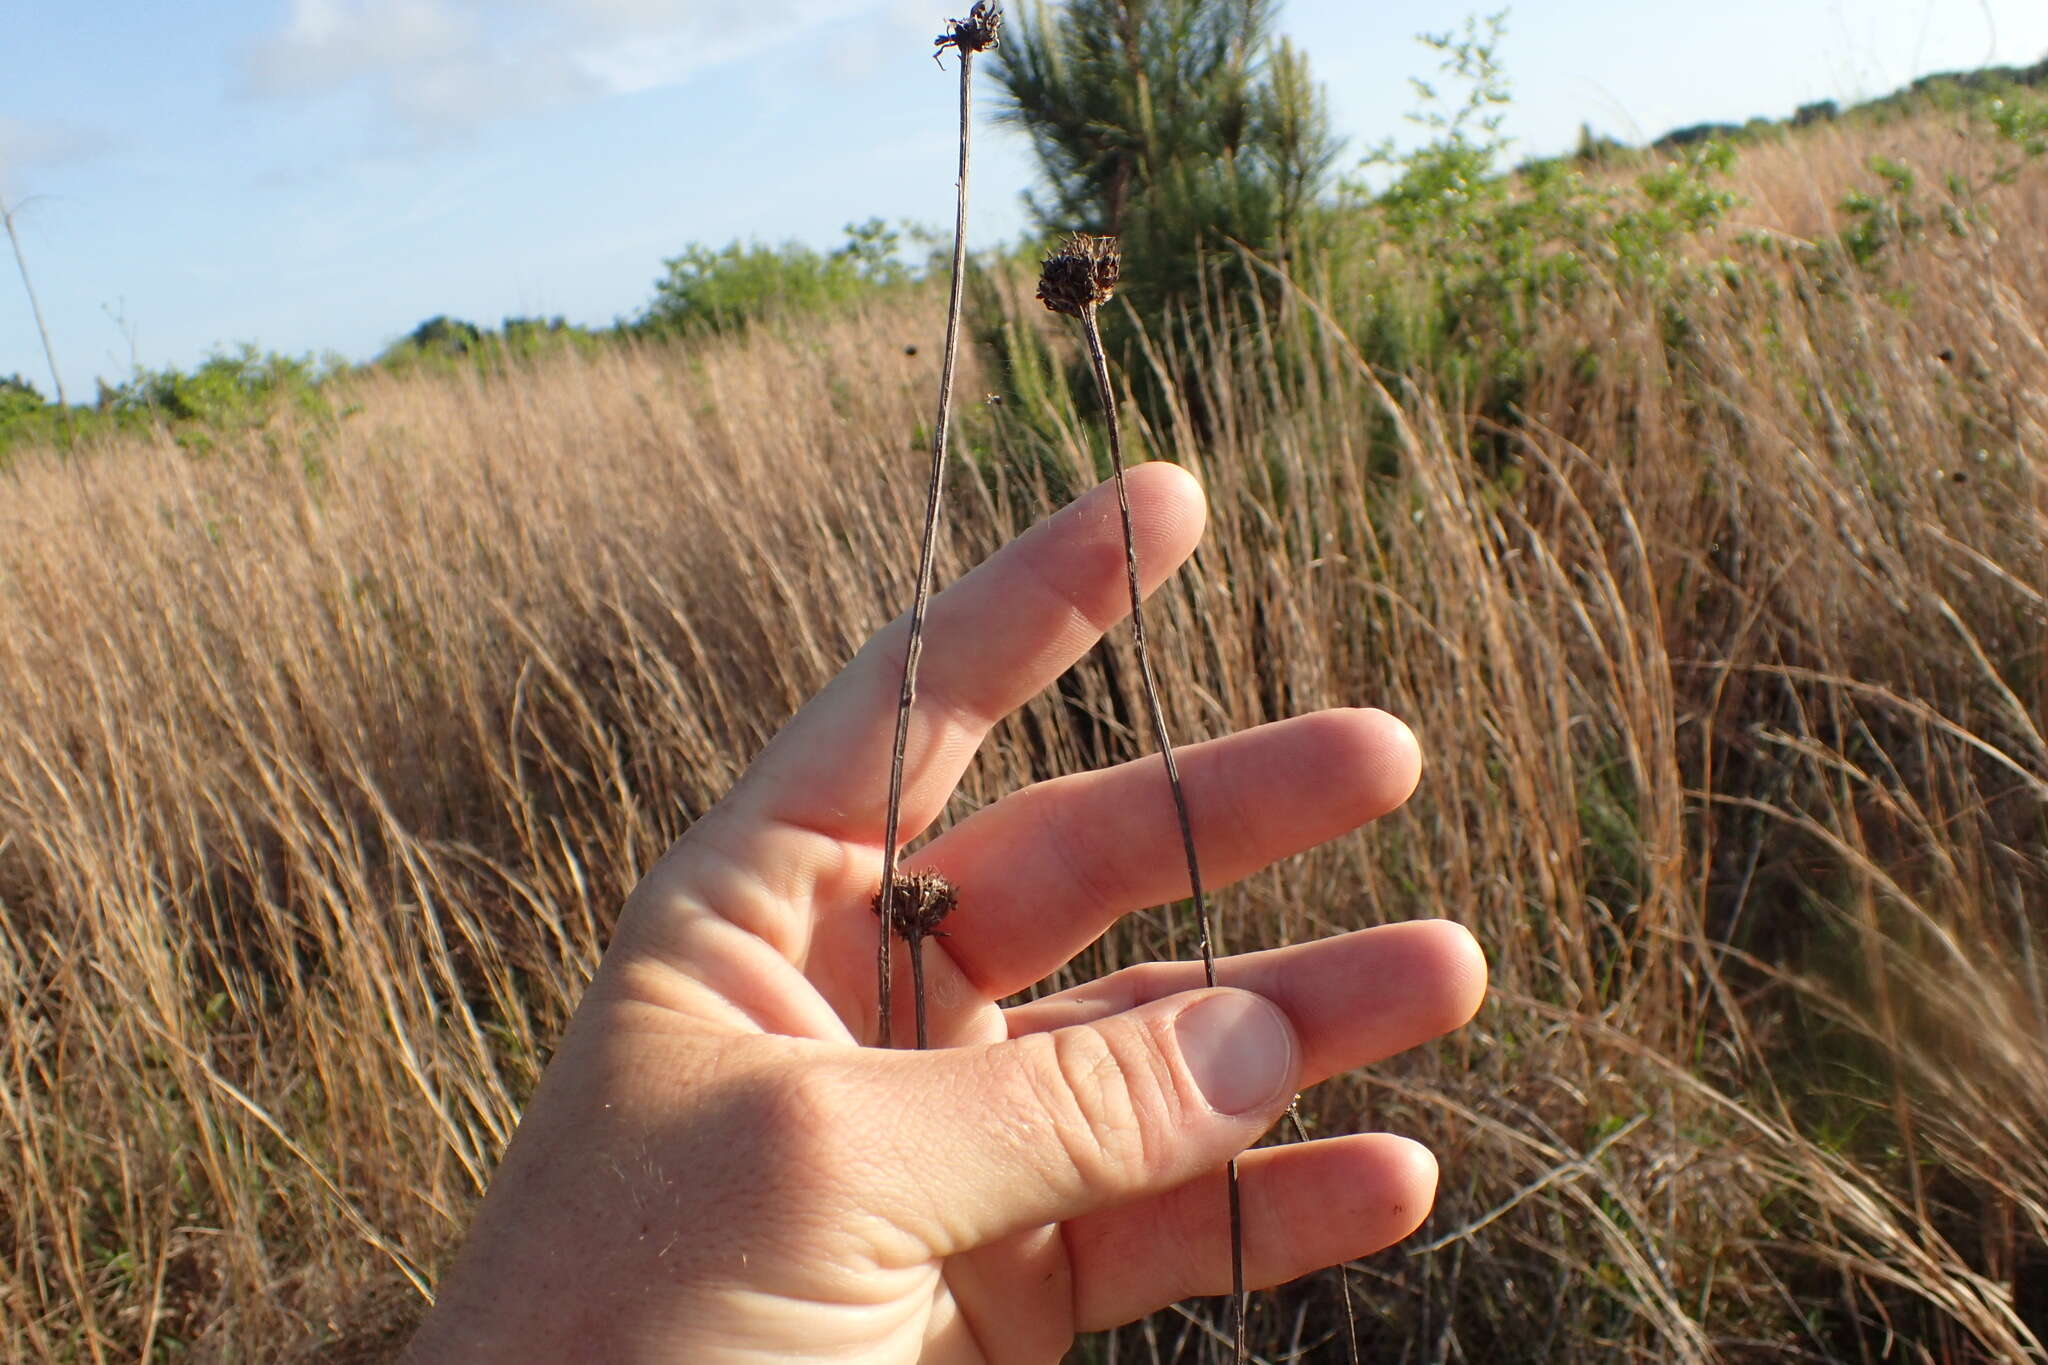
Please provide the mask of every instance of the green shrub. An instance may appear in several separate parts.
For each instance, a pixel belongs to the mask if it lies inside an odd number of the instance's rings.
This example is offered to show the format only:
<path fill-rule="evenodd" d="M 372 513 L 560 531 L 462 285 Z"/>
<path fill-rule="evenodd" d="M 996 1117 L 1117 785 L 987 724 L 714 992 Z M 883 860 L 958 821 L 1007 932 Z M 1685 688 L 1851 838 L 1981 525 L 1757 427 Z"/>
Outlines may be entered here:
<path fill-rule="evenodd" d="M 2020 150 L 2024 157 L 2032 159 L 2048 155 L 2048 98 L 2016 90 L 1986 103 L 1982 112 L 1999 136 Z"/>
<path fill-rule="evenodd" d="M 879 219 L 846 226 L 846 243 L 828 254 L 793 241 L 776 246 L 735 241 L 717 249 L 693 243 L 678 256 L 664 260 L 665 274 L 656 281 L 655 298 L 639 322 L 638 330 L 657 332 L 731 332 L 762 321 L 809 315 L 849 306 L 883 288 L 904 284 L 921 274 L 901 260 L 906 238 L 918 239 L 915 230 L 892 228 Z"/>
<path fill-rule="evenodd" d="M 234 350 L 217 352 L 189 373 L 174 368 L 142 372 L 126 386 L 112 392 L 112 407 L 142 408 L 172 421 L 228 429 L 260 424 L 286 402 L 311 408 L 318 405 L 317 387 L 338 363 L 260 351 L 246 342 Z"/>
<path fill-rule="evenodd" d="M 1593 180 L 1584 169 L 1622 164 L 1618 152 L 1584 129 L 1578 153 L 1504 169 L 1510 142 L 1502 130 L 1512 93 L 1497 55 L 1505 16 L 1468 20 L 1461 33 L 1422 34 L 1420 41 L 1440 57 L 1444 87 L 1416 80 L 1420 106 L 1410 119 L 1430 131 L 1427 141 L 1407 151 L 1386 142 L 1365 157 L 1362 171 L 1388 177 L 1380 189 L 1354 179 L 1345 253 L 1369 316 L 1353 319 L 1353 334 L 1376 339 L 1374 361 L 1396 369 L 1441 368 L 1468 386 L 1513 396 L 1528 328 L 1546 309 L 1562 306 L 1589 284 L 1675 283 L 1687 269 L 1682 244 L 1716 230 L 1735 197 L 1718 183 L 1734 159 L 1732 144 L 1711 138 L 1689 140 L 1621 188 Z"/>
<path fill-rule="evenodd" d="M 0 424 L 7 424 L 41 410 L 46 401 L 34 385 L 17 374 L 0 376 Z"/>
<path fill-rule="evenodd" d="M 1878 182 L 1870 188 L 1851 190 L 1840 205 L 1847 221 L 1838 238 L 1839 248 L 1858 266 L 1875 269 L 1897 245 L 1923 238 L 1932 227 L 1957 237 L 1971 235 L 1984 225 L 1982 198 L 1992 187 L 2012 183 L 2028 162 L 2048 155 L 2048 100 L 2020 86 L 2000 84 L 1987 88 L 1950 81 L 1934 88 L 1954 95 L 1954 105 L 1990 131 L 2006 151 L 1992 170 L 1975 178 L 1952 172 L 1940 178 L 1944 194 L 1938 197 L 1924 190 L 1916 168 L 1886 156 L 1873 156 L 1866 167 Z"/>
<path fill-rule="evenodd" d="M 559 346 L 591 351 L 604 343 L 608 333 L 575 326 L 558 316 L 552 318 L 506 317 L 497 330 L 488 330 L 466 320 L 437 315 L 422 322 L 413 331 L 381 352 L 374 362 L 378 367 L 397 372 L 428 371 L 449 372 L 465 367 L 486 373 L 501 373 L 509 360 L 529 360 Z"/>

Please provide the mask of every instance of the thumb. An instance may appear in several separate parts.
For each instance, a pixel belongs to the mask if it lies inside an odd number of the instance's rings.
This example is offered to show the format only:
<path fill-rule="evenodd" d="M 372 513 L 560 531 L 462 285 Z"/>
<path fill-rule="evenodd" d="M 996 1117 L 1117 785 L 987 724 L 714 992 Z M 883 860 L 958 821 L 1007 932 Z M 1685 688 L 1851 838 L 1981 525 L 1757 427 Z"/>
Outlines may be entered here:
<path fill-rule="evenodd" d="M 896 1225 L 922 1238 L 933 1255 L 949 1255 L 1019 1231 L 1170 1189 L 1220 1166 L 1250 1145 L 1284 1110 L 1296 1087 L 1302 1049 L 1283 1011 L 1262 996 L 1241 990 L 1209 989 L 1170 997 L 1090 1023 L 1021 1037 L 994 1046 L 925 1052 L 898 1074 L 910 1082 L 890 1121 L 890 1147 L 907 1158 L 893 1168 L 918 1174 L 901 1192 Z"/>

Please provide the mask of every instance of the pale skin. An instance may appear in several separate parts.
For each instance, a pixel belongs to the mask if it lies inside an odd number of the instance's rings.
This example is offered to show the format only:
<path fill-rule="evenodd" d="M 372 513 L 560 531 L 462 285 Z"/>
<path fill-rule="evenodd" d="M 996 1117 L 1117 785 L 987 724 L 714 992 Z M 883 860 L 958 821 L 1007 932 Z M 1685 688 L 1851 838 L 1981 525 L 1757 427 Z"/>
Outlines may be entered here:
<path fill-rule="evenodd" d="M 1220 989 L 1203 989 L 1199 963 L 1147 964 L 1007 1011 L 996 1003 L 1046 977 L 1125 914 L 1187 894 L 1180 839 L 1158 757 L 1039 784 L 982 808 L 914 853 L 907 869 L 938 868 L 960 886 L 961 907 L 925 948 L 934 1051 L 875 1050 L 875 890 L 905 624 L 897 620 L 786 726 L 730 794 L 663 857 L 628 901 L 607 956 L 562 1040 L 408 1361 L 851 1362 L 1023 1365 L 1057 1362 L 1074 1337 L 1231 1284 L 1222 1166 L 1274 1124 L 1295 1092 L 1458 1028 L 1481 1003 L 1486 964 L 1469 934 L 1446 921 L 1400 923 L 1219 963 Z M 931 825 L 989 729 L 1086 652 L 1128 609 L 1115 497 L 1102 486 L 1006 547 L 933 601 L 906 766 L 903 837 Z M 1180 757 L 1207 882 L 1220 886 L 1388 813 L 1408 797 L 1421 771 L 1416 741 L 1400 721 L 1374 710 L 1328 710 L 1185 748 Z M 1267 1286 L 1385 1247 L 1415 1230 L 1431 1207 L 1438 1169 L 1422 1146 L 1382 1133 L 1257 1150 L 1241 1160 L 1248 1282 Z M 1192 553 L 1204 521 L 1200 488 L 1172 465 L 1143 465 L 1129 479 L 1147 591 Z M 910 1036 L 907 972 L 896 983 L 896 1038 Z"/>

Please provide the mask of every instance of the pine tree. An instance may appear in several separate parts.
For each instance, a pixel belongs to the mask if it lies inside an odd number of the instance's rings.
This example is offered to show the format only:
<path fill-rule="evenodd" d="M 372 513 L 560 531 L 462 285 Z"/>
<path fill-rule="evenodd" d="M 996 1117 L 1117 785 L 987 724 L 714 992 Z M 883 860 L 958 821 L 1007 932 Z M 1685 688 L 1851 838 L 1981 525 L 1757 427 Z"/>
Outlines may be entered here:
<path fill-rule="evenodd" d="M 1043 192 L 1030 198 L 1039 225 L 1048 232 L 1081 231 L 1123 238 L 1127 293 L 1145 311 L 1183 301 L 1198 282 L 1198 258 L 1233 241 L 1282 261 L 1301 250 L 1314 203 L 1338 152 L 1322 94 L 1310 77 L 1305 55 L 1275 32 L 1279 0 L 1066 0 L 1035 5 L 1014 19 L 994 68 L 1007 102 L 1003 117 L 1029 133 L 1043 174 Z"/>

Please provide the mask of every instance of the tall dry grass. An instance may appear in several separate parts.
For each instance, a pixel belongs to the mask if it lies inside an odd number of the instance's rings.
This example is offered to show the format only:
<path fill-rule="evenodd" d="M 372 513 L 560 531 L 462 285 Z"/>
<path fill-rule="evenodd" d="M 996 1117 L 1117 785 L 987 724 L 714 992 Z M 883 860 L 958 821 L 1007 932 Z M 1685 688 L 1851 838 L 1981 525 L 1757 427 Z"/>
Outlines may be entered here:
<path fill-rule="evenodd" d="M 1423 789 L 1403 814 L 1218 896 L 1223 935 L 1234 950 L 1422 913 L 1459 917 L 1488 945 L 1496 993 L 1472 1029 L 1313 1097 L 1316 1125 L 1379 1124 L 1431 1142 L 1445 1169 L 1439 1211 L 1415 1242 L 1352 1268 L 1375 1358 L 1410 1360 L 2010 1360 L 2041 1358 L 2048 1321 L 2048 374 L 2048 245 L 2021 230 L 1920 243 L 1864 276 L 1790 250 L 1685 301 L 1598 290 L 1544 326 L 1519 418 L 1504 429 L 1427 380 L 1374 374 L 1329 313 L 1290 293 L 1263 319 L 1220 322 L 1200 404 L 1140 433 L 1207 483 L 1212 528 L 1153 628 L 1173 732 L 1192 738 L 1327 704 L 1382 704 L 1415 725 L 1429 759 Z M 505 380 L 357 380 L 327 423 L 281 421 L 238 453 L 193 460 L 167 441 L 19 467 L 0 491 L 0 1106 L 0 1354 L 30 1360 L 384 1358 L 414 1317 L 638 871 L 723 790 L 772 730 L 906 596 L 929 374 L 931 301 L 910 300 L 797 337 L 546 361 Z M 1094 474 L 1094 434 L 1069 406 L 1033 414 L 984 408 L 940 547 L 947 578 Z M 996 733 L 959 799 L 963 809 L 1039 776 L 1136 752 L 1143 714 L 1128 645 L 1116 641 Z M 1265 1359 L 1328 1349 L 1329 1277 L 1266 1301 L 1256 1327 Z M 1090 1342 L 1085 1359 L 1181 1360 L 1220 1350 L 1198 1308 Z M 1173 915 L 1137 915 L 1071 969 L 1087 975 L 1172 945 Z M 1998 223 L 2048 218 L 2039 173 L 1986 199 Z"/>

